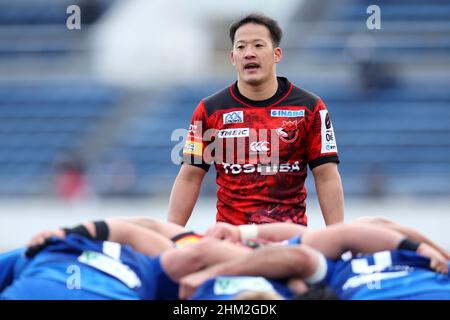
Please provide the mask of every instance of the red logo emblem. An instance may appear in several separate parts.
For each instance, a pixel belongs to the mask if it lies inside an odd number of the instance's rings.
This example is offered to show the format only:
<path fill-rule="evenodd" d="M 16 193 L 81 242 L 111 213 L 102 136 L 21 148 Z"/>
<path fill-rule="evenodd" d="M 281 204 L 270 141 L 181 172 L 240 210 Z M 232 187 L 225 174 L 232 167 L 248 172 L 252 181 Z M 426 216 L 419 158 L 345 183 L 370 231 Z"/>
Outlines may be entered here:
<path fill-rule="evenodd" d="M 283 121 L 282 126 L 281 128 L 276 129 L 277 134 L 280 136 L 280 140 L 281 140 L 286 143 L 291 143 L 295 141 L 297 139 L 298 135 L 298 130 L 297 126 L 299 123 L 298 119 L 293 121 Z"/>

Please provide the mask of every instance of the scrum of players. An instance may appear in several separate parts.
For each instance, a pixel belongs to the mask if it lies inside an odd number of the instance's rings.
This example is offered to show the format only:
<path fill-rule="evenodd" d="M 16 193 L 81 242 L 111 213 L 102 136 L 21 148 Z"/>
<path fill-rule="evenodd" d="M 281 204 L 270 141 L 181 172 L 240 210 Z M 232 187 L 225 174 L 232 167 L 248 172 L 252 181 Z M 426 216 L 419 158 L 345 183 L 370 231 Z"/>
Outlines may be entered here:
<path fill-rule="evenodd" d="M 218 222 L 201 235 L 178 225 L 145 217 L 128 217 L 81 223 L 74 227 L 40 232 L 24 247 L 0 254 L 0 298 L 5 299 L 95 299 L 149 299 L 153 300 L 178 299 L 391 299 L 450 299 L 450 282 L 448 277 L 449 253 L 419 232 L 383 218 L 366 217 L 347 223 L 338 223 L 322 229 L 312 230 L 294 223 L 277 223 L 238 226 Z"/>

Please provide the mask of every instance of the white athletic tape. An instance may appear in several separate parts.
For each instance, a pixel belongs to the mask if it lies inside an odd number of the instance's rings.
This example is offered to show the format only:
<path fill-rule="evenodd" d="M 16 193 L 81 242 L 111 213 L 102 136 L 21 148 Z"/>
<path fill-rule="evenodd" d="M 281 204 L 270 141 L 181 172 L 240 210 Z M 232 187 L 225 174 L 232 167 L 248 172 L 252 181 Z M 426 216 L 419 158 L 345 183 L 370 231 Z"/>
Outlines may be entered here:
<path fill-rule="evenodd" d="M 305 279 L 305 281 L 309 284 L 313 284 L 321 282 L 326 276 L 328 267 L 327 266 L 326 258 L 325 257 L 321 252 L 317 251 L 318 260 L 318 264 L 315 271 L 312 275 Z"/>
<path fill-rule="evenodd" d="M 258 229 L 257 225 L 251 224 L 253 225 L 242 225 L 238 226 L 240 233 L 240 235 L 241 241 L 245 241 L 251 239 L 256 239 L 258 236 Z"/>

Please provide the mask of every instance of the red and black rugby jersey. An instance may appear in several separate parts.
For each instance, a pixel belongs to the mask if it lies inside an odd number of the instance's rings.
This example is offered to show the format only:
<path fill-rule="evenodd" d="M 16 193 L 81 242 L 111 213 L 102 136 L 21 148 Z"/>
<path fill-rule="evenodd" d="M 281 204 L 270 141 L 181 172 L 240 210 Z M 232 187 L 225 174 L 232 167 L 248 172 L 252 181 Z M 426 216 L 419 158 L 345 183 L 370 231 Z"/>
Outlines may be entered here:
<path fill-rule="evenodd" d="M 183 162 L 197 166 L 207 170 L 213 162 L 217 171 L 216 181 L 218 185 L 217 220 L 234 224 L 263 223 L 286 221 L 307 225 L 306 208 L 305 202 L 307 194 L 304 184 L 307 174 L 307 164 L 311 169 L 327 162 L 339 162 L 336 141 L 330 117 L 325 105 L 320 98 L 309 92 L 295 86 L 286 79 L 278 77 L 278 91 L 272 98 L 262 101 L 252 101 L 239 94 L 237 83 L 201 101 L 194 112 L 183 152 Z"/>

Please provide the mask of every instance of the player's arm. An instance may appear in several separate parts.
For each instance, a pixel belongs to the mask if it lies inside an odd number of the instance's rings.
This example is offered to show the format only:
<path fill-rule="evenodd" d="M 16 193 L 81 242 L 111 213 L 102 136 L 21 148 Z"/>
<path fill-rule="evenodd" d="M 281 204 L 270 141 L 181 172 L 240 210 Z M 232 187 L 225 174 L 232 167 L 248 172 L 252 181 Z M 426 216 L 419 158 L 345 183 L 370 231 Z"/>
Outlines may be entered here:
<path fill-rule="evenodd" d="M 343 189 L 340 175 L 337 166 L 339 162 L 336 140 L 329 114 L 323 101 L 319 100 L 310 116 L 306 117 L 305 125 L 307 130 L 305 143 L 306 157 L 309 166 L 313 174 L 317 193 L 320 206 L 326 225 L 343 222 L 344 218 L 344 202 Z"/>
<path fill-rule="evenodd" d="M 310 246 L 320 251 L 329 258 L 337 260 L 344 251 L 351 251 L 354 253 L 373 253 L 378 251 L 404 249 L 414 251 L 421 255 L 431 259 L 430 268 L 438 272 L 444 273 L 448 273 L 448 261 L 441 253 L 425 243 L 412 241 L 399 232 L 388 228 L 360 223 L 351 223 L 349 224 L 339 224 L 330 226 L 324 229 L 306 232 L 302 238 L 302 243 Z"/>
<path fill-rule="evenodd" d="M 400 242 L 405 236 L 393 230 L 388 229 L 361 223 L 355 223 L 351 224 L 337 224 L 318 230 L 312 230 L 304 234 L 302 238 L 302 243 L 317 249 L 333 260 L 339 258 L 342 253 L 349 250 L 355 253 L 371 253 L 386 250 L 395 250 Z"/>
<path fill-rule="evenodd" d="M 368 223 L 373 225 L 377 225 L 388 228 L 392 229 L 401 233 L 410 239 L 420 242 L 425 243 L 432 247 L 438 251 L 450 261 L 450 253 L 425 236 L 419 232 L 411 228 L 401 225 L 383 217 L 362 217 L 354 221 L 355 222 Z"/>
<path fill-rule="evenodd" d="M 372 253 L 385 250 L 395 250 L 410 246 L 410 244 L 405 244 L 405 237 L 400 233 L 390 229 L 358 223 L 351 224 L 338 224 L 330 226 L 324 229 L 305 232 L 302 238 L 302 245 L 298 246 L 274 247 L 264 247 L 235 260 L 216 265 L 181 279 L 182 288 L 180 290 L 180 296 L 185 299 L 194 292 L 196 287 L 209 278 L 219 275 L 259 275 L 273 278 L 290 276 L 301 278 L 310 277 L 317 272 L 323 274 L 323 267 L 318 269 L 321 259 L 319 254 L 313 250 L 307 255 L 296 255 L 295 252 L 299 251 L 307 245 L 322 252 L 325 256 L 331 259 L 338 259 L 342 253 L 349 250 L 355 253 Z M 447 260 L 436 251 L 422 242 L 414 251 L 431 259 L 431 268 L 437 271 L 447 273 Z"/>
<path fill-rule="evenodd" d="M 337 164 L 334 162 L 330 162 L 323 164 L 316 167 L 312 170 L 314 177 L 316 189 L 320 206 L 326 225 L 330 225 L 344 221 L 344 202 L 343 189 L 340 175 L 337 168 Z"/>
<path fill-rule="evenodd" d="M 44 231 L 39 233 L 34 236 L 28 245 L 27 256 L 33 256 L 47 245 L 49 237 L 55 237 L 64 238 L 69 234 L 78 234 L 93 240 L 106 241 L 106 240 L 132 246 L 135 250 L 147 255 L 153 256 L 159 254 L 160 252 L 173 246 L 172 241 L 165 237 L 153 231 L 124 221 L 120 219 L 109 219 L 109 220 L 93 222 L 86 222 L 80 225 L 70 228 L 59 229 L 51 231 Z"/>
<path fill-rule="evenodd" d="M 206 173 L 204 169 L 188 164 L 183 164 L 178 175 L 177 176 L 172 189 L 169 202 L 169 206 L 168 221 L 178 225 L 185 226 L 192 213 L 193 209 L 198 198 L 202 182 Z"/>
<path fill-rule="evenodd" d="M 302 278 L 307 278 L 314 274 L 320 262 L 318 252 L 301 244 L 300 246 L 272 247 L 265 247 L 254 251 L 240 257 L 217 264 L 198 272 L 190 274 L 180 280 L 180 298 L 185 299 L 191 296 L 195 291 L 197 287 L 210 278 L 221 275 L 237 275 L 260 276 L 276 279 L 291 277 Z"/>
<path fill-rule="evenodd" d="M 281 223 L 277 223 L 265 224 L 257 225 L 257 238 L 266 240 L 274 242 L 286 240 L 291 238 L 297 235 L 303 235 L 308 229 L 304 226 L 291 223 L 283 223 L 279 222 Z M 240 236 L 245 238 L 245 231 L 243 231 L 245 227 L 240 227 Z"/>
<path fill-rule="evenodd" d="M 161 254 L 161 263 L 166 273 L 170 276 L 172 280 L 177 281 L 182 277 L 188 274 L 221 262 L 231 260 L 237 257 L 248 254 L 252 250 L 241 245 L 237 245 L 228 241 L 220 241 L 216 239 L 204 238 L 199 241 L 188 246 L 177 249 L 168 250 Z"/>
<path fill-rule="evenodd" d="M 119 217 L 114 219 L 121 220 L 125 222 L 140 226 L 147 229 L 152 230 L 170 239 L 182 233 L 188 232 L 189 230 L 177 224 L 165 221 L 161 221 L 157 219 L 149 217 L 143 216 L 139 216 L 135 217 Z"/>
<path fill-rule="evenodd" d="M 109 241 L 115 242 L 123 244 L 127 244 L 137 251 L 150 256 L 156 255 L 169 248 L 173 247 L 172 241 L 166 237 L 156 232 L 134 224 L 128 223 L 118 219 L 110 219 L 105 221 L 109 230 L 109 235 L 107 239 Z M 96 235 L 96 229 L 93 222 L 89 222 L 85 224 L 91 234 L 95 237 Z"/>
<path fill-rule="evenodd" d="M 235 242 L 248 240 L 249 239 L 257 239 L 275 242 L 289 239 L 296 235 L 301 235 L 306 231 L 306 227 L 291 223 L 275 223 L 256 225 L 245 225 L 237 226 L 226 223 L 220 222 L 207 229 L 206 236 L 208 237 L 212 237 L 220 239 L 227 239 Z"/>

